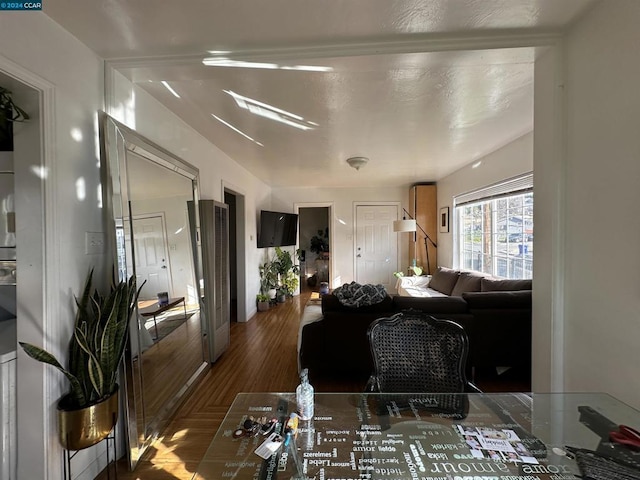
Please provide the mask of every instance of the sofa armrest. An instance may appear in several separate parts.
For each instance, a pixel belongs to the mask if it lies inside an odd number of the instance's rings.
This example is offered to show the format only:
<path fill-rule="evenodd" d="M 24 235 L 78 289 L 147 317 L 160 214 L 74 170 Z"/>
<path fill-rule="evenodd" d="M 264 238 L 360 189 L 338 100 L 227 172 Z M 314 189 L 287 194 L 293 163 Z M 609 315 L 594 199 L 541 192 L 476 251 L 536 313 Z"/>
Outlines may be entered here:
<path fill-rule="evenodd" d="M 520 291 L 503 291 L 481 292 L 466 292 L 462 294 L 462 299 L 467 303 L 470 310 L 485 309 L 532 309 L 532 290 L 522 290 Z"/>

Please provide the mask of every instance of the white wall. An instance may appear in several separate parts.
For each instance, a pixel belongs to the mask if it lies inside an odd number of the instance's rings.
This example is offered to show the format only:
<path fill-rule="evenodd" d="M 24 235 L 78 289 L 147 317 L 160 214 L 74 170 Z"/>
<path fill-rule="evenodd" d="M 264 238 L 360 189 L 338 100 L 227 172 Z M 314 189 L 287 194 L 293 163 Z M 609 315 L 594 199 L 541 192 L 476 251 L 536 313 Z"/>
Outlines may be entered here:
<path fill-rule="evenodd" d="M 107 113 L 136 131 L 141 135 L 170 151 L 175 155 L 199 169 L 201 193 L 201 198 L 224 202 L 223 186 L 245 196 L 245 210 L 244 215 L 246 226 L 244 241 L 246 242 L 246 259 L 247 297 L 237 301 L 245 301 L 247 314 L 249 318 L 256 312 L 255 296 L 259 290 L 259 275 L 258 266 L 262 260 L 261 252 L 256 246 L 257 211 L 270 208 L 270 187 L 230 158 L 148 94 L 117 72 L 109 72 L 109 76 L 114 82 L 107 87 L 112 93 L 108 99 Z"/>
<path fill-rule="evenodd" d="M 640 409 L 640 376 L 638 372 L 640 332 L 640 251 L 638 244 L 640 225 L 638 210 L 640 203 L 640 97 L 638 90 L 640 83 L 640 58 L 638 54 L 640 13 L 640 3 L 636 0 L 620 0 L 616 2 L 601 2 L 580 22 L 567 38 L 566 53 L 567 139 L 566 232 L 565 345 L 565 389 L 579 391 L 604 391 Z"/>
<path fill-rule="evenodd" d="M 288 211 L 293 212 L 295 203 L 331 203 L 333 216 L 330 220 L 330 234 L 332 243 L 331 258 L 331 273 L 330 286 L 335 287 L 355 280 L 354 264 L 355 256 L 355 231 L 354 204 L 358 202 L 401 202 L 403 206 L 407 208 L 409 186 L 393 188 L 296 188 L 282 188 L 274 189 L 272 196 L 272 206 L 274 210 Z M 406 262 L 408 254 L 406 250 L 408 242 L 402 241 L 398 243 L 401 248 L 399 262 Z M 399 264 L 399 268 L 405 271 L 408 265 Z M 374 168 L 370 165 L 366 168 Z"/>
<path fill-rule="evenodd" d="M 3 12 L 0 16 L 0 70 L 25 78 L 46 93 L 41 115 L 36 115 L 28 127 L 36 129 L 47 119 L 51 119 L 44 141 L 45 169 L 40 169 L 39 150 L 28 158 L 19 157 L 16 144 L 16 157 L 25 176 L 32 178 L 27 187 L 34 190 L 16 196 L 18 236 L 18 290 L 18 340 L 39 344 L 57 354 L 65 351 L 74 321 L 73 294 L 79 293 L 90 265 L 98 267 L 96 274 L 99 283 L 105 276 L 103 255 L 84 255 L 85 231 L 102 232 L 102 218 L 98 194 L 100 182 L 97 141 L 96 112 L 102 105 L 103 80 L 102 61 L 65 31 L 40 12 Z M 61 448 L 57 440 L 55 406 L 58 398 L 67 388 L 67 383 L 58 372 L 28 358 L 19 349 L 17 364 L 18 479 L 62 478 Z M 93 448 L 82 452 L 74 460 L 74 472 L 81 472 L 103 449 Z M 47 226 L 46 249 L 42 258 L 44 222 Z M 85 471 L 85 478 L 93 478 L 98 470 Z M 44 177 L 42 185 L 36 171 Z M 46 277 L 45 291 L 40 287 Z M 47 217 L 43 221 L 41 209 Z"/>
<path fill-rule="evenodd" d="M 437 233 L 438 255 L 438 265 L 450 267 L 454 266 L 453 251 L 453 239 L 454 225 L 453 198 L 458 195 L 485 187 L 496 183 L 507 178 L 533 171 L 533 133 L 528 133 L 499 149 L 467 165 L 437 182 L 437 208 L 450 207 L 450 233 Z M 479 161 L 482 163 L 476 168 L 471 167 Z"/>

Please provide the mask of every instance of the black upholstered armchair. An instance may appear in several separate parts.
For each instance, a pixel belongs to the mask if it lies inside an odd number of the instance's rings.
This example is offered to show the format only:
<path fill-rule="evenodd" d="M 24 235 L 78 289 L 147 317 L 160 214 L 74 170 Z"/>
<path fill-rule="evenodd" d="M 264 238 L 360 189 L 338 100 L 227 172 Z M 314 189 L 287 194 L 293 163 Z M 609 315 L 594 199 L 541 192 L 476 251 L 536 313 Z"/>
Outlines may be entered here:
<path fill-rule="evenodd" d="M 367 390 L 371 392 L 394 393 L 458 393 L 481 392 L 478 388 L 466 379 L 465 367 L 468 350 L 468 340 L 464 329 L 454 321 L 437 319 L 421 312 L 409 310 L 399 313 L 387 318 L 379 318 L 370 325 L 368 332 L 369 340 L 374 366 L 374 371 L 367 385 Z"/>

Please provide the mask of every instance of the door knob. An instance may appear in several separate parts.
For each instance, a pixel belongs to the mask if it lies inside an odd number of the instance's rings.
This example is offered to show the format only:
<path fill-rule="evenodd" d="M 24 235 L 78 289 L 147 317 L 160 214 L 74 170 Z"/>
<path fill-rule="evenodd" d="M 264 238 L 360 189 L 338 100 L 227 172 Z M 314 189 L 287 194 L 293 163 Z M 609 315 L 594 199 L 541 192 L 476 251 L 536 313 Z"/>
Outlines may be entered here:
<path fill-rule="evenodd" d="M 357 254 L 357 258 L 360 258 L 362 255 L 361 254 Z"/>
<path fill-rule="evenodd" d="M 168 268 L 164 265 L 160 267 L 163 269 L 165 269 Z"/>

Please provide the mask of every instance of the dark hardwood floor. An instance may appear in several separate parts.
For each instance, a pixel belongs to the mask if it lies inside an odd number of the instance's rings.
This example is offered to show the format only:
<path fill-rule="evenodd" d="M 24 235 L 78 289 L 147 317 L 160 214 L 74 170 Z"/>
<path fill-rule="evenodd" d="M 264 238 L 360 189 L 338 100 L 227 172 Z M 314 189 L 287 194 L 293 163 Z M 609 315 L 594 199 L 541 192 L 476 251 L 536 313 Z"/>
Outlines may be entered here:
<path fill-rule="evenodd" d="M 306 291 L 299 295 L 258 314 L 246 323 L 231 323 L 231 346 L 212 367 L 179 409 L 172 421 L 139 463 L 134 472 L 129 472 L 124 459 L 118 463 L 118 478 L 122 480 L 173 479 L 191 479 L 233 400 L 238 392 L 293 392 L 298 383 L 297 360 L 297 339 L 300 317 L 311 292 Z M 510 391 L 530 391 L 530 383 L 515 372 L 508 372 L 499 376 L 491 372 L 477 372 L 476 383 L 485 392 Z M 365 380 L 334 379 L 315 379 L 313 383 L 316 391 L 326 392 L 337 391 L 363 391 Z M 97 478 L 106 479 L 106 471 Z"/>

